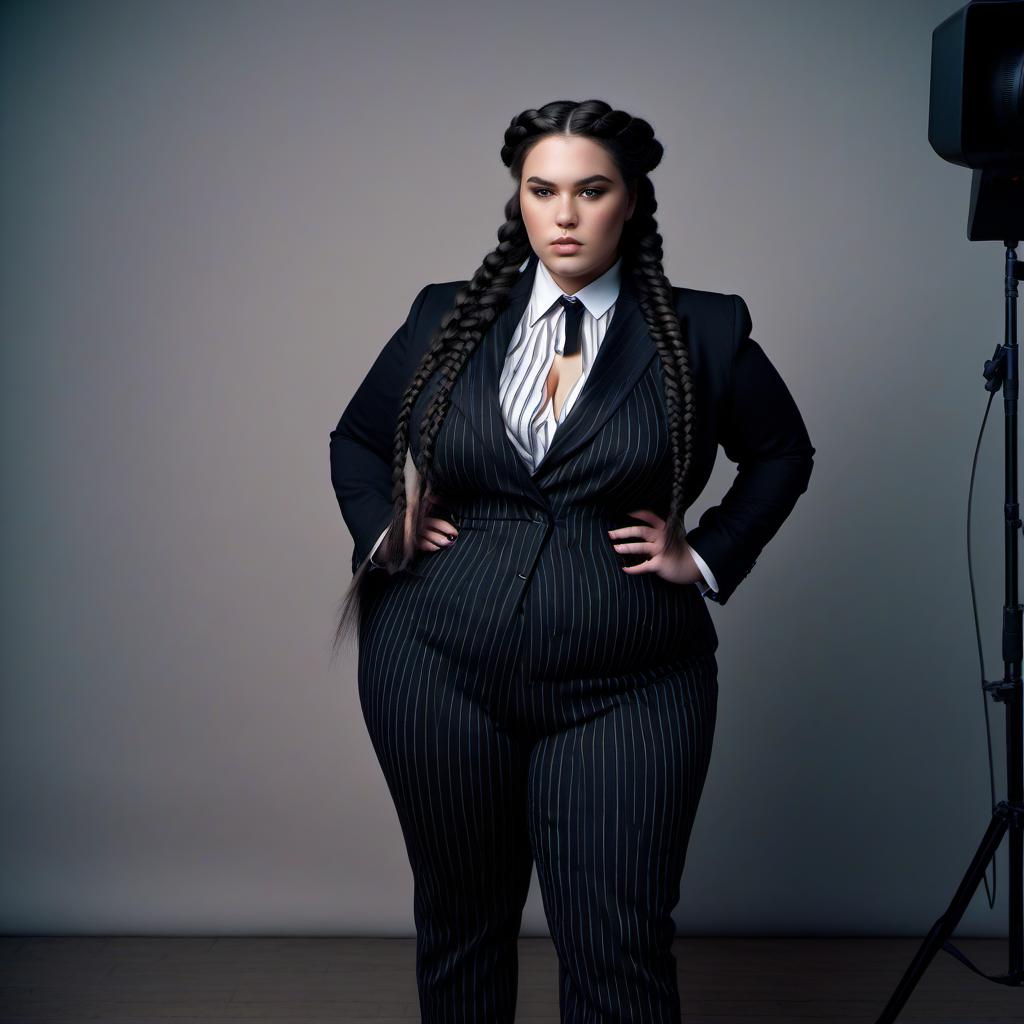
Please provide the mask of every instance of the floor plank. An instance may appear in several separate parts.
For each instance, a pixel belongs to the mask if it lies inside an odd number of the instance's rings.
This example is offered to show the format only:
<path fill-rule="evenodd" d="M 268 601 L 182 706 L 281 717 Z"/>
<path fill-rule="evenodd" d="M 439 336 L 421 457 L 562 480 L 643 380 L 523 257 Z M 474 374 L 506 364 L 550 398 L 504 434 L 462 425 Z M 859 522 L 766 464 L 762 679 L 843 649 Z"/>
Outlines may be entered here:
<path fill-rule="evenodd" d="M 370 1021 L 376 1024 L 405 1024 L 419 1019 L 414 970 L 415 940 L 404 938 L 322 938 L 30 937 L 0 936 L 0 1023 L 5 1024 L 76 1024 L 85 1020 L 127 1024 L 347 1024 Z M 856 1022 L 873 1023 L 920 943 L 912 939 L 681 938 L 674 945 L 685 1024 L 839 1024 Z M 1020 1024 L 1024 1019 L 1024 991 L 984 981 L 946 953 L 939 953 L 899 1018 L 901 1024 Z M 557 961 L 549 938 L 521 938 L 518 1022 L 558 1024 Z M 984 971 L 1001 974 L 1008 964 L 1005 940 L 963 940 L 954 943 Z"/>

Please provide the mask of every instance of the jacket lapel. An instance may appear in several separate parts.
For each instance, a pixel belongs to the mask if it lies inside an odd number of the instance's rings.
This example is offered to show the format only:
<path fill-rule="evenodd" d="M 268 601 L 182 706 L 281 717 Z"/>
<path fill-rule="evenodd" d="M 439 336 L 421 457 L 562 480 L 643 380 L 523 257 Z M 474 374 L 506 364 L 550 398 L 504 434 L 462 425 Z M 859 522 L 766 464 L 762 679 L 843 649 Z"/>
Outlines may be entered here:
<path fill-rule="evenodd" d="M 657 352 L 628 274 L 624 273 L 611 321 L 589 373 L 569 413 L 558 425 L 548 449 L 533 473 L 507 435 L 499 397 L 500 377 L 511 338 L 529 303 L 538 260 L 536 254 L 531 254 L 530 261 L 509 293 L 507 303 L 492 324 L 454 386 L 451 399 L 465 415 L 500 466 L 505 467 L 537 501 L 547 503 L 539 487 L 544 475 L 587 443 L 626 398 Z"/>
<path fill-rule="evenodd" d="M 586 445 L 629 394 L 657 352 L 631 283 L 624 277 L 609 326 L 590 371 L 574 404 L 555 431 L 551 443 L 534 472 L 537 479 Z M 495 387 L 495 404 L 500 417 L 500 407 Z"/>

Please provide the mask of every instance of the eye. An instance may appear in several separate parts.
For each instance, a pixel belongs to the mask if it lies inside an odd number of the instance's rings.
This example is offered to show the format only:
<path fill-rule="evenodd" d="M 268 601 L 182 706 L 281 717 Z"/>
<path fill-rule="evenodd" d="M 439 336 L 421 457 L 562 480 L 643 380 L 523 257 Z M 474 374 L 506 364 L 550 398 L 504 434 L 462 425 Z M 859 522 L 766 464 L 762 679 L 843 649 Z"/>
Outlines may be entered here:
<path fill-rule="evenodd" d="M 607 190 L 595 188 L 592 187 L 581 190 L 581 194 L 585 192 L 595 193 L 592 198 L 595 199 L 604 194 Z M 539 194 L 541 193 L 550 193 L 549 189 L 542 187 L 531 188 L 532 193 L 540 198 L 545 198 Z"/>

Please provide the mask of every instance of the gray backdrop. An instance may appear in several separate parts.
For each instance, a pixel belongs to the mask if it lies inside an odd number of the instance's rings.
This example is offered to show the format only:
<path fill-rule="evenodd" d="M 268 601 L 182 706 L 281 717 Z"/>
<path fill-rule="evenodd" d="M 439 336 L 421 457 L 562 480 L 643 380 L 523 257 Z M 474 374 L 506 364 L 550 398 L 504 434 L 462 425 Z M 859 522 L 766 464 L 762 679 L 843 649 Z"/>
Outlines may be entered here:
<path fill-rule="evenodd" d="M 412 934 L 412 880 L 395 812 L 363 725 L 355 685 L 355 648 L 328 664 L 336 601 L 350 577 L 351 544 L 329 483 L 328 432 L 423 283 L 469 276 L 492 245 L 512 183 L 498 156 L 504 128 L 517 111 L 558 98 L 602 98 L 652 121 L 666 151 L 654 178 L 672 282 L 744 295 L 760 342 L 790 385 L 818 451 L 810 489 L 726 608 L 710 606 L 719 632 L 721 704 L 713 760 L 690 849 L 676 921 L 684 933 L 923 934 L 945 908 L 990 818 L 986 749 L 965 555 L 966 484 L 985 399 L 981 367 L 1002 337 L 1002 247 L 965 240 L 970 174 L 934 156 L 926 140 L 931 32 L 960 2 L 822 4 L 813 0 L 593 3 L 222 3 L 25 3 L 4 7 L 2 36 L 4 605 L 0 783 L 0 927 L 11 932 L 232 932 Z M 978 481 L 974 549 L 990 675 L 999 676 L 1002 587 L 1002 398 L 996 400 Z M 1002 844 L 996 913 L 979 890 L 958 935 L 1005 935 L 1006 843 Z M 714 477 L 686 522 L 722 497 L 735 468 L 720 451 Z M 547 932 L 535 880 L 522 933 Z M 1004 796 L 1002 706 L 992 712 L 1000 796 Z"/>

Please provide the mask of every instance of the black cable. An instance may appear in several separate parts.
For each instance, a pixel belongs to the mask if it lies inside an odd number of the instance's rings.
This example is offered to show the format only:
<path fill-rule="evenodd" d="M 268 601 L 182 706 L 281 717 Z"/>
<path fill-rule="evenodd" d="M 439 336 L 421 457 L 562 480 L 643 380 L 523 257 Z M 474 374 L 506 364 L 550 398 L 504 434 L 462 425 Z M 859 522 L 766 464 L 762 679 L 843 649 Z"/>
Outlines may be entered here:
<path fill-rule="evenodd" d="M 991 730 L 987 692 L 984 687 L 986 676 L 982 641 L 972 566 L 971 547 L 971 510 L 979 450 L 995 391 L 990 391 L 973 458 L 967 506 L 967 557 L 971 596 L 980 666 L 982 686 L 981 690 L 985 717 L 990 786 L 990 796 L 993 813 L 996 805 Z M 982 874 L 990 909 L 994 908 L 997 877 L 995 850 L 990 862 L 993 874 L 992 889 L 990 893 L 987 875 Z"/>

